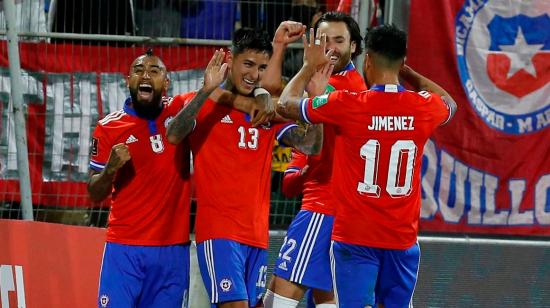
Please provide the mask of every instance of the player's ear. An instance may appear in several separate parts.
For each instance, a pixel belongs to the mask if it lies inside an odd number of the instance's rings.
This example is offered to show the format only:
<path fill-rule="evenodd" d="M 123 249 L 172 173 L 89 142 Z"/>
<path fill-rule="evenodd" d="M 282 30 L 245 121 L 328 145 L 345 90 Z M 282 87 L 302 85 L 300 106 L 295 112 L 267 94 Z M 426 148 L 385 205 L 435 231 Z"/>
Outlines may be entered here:
<path fill-rule="evenodd" d="M 350 46 L 352 56 L 355 52 L 356 50 L 356 42 L 354 41 L 352 41 Z"/>
<path fill-rule="evenodd" d="M 364 71 L 366 71 L 367 67 L 370 65 L 371 57 L 370 58 L 369 53 L 365 53 L 364 61 L 363 65 L 364 67 Z"/>
<path fill-rule="evenodd" d="M 167 92 L 170 84 L 170 81 L 168 77 L 166 77 L 164 81 L 163 90 L 165 96 Z"/>

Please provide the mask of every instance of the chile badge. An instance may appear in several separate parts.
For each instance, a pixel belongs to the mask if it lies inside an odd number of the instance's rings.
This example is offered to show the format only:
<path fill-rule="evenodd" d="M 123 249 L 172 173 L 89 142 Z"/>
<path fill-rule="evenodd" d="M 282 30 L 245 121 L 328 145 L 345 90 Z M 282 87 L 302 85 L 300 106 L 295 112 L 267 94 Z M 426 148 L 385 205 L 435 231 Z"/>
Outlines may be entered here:
<path fill-rule="evenodd" d="M 489 127 L 510 134 L 518 135 L 538 131 L 550 125 L 550 1 L 490 0 L 467 0 L 457 15 L 455 22 L 455 42 L 458 66 L 461 80 L 469 101 L 478 114 Z"/>

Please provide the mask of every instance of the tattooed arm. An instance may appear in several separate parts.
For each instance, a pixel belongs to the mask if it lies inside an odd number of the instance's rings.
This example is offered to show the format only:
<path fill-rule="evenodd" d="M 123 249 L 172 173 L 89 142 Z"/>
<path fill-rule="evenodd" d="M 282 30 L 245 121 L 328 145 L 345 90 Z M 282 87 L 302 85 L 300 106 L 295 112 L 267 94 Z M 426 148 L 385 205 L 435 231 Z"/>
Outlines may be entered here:
<path fill-rule="evenodd" d="M 204 75 L 204 83 L 202 87 L 193 98 L 172 120 L 168 126 L 166 134 L 168 142 L 172 144 L 177 144 L 183 140 L 191 131 L 193 128 L 194 122 L 200 109 L 213 91 L 218 87 L 225 78 L 225 74 L 227 69 L 227 63 L 223 63 L 225 53 L 220 49 L 215 52 L 206 69 Z"/>
<path fill-rule="evenodd" d="M 322 148 L 323 140 L 323 124 L 316 124 L 314 125 L 310 125 L 305 127 L 300 125 L 293 127 L 286 131 L 284 135 L 280 139 L 285 145 L 291 146 L 295 148 L 301 152 L 307 155 L 312 155 L 319 154 Z"/>

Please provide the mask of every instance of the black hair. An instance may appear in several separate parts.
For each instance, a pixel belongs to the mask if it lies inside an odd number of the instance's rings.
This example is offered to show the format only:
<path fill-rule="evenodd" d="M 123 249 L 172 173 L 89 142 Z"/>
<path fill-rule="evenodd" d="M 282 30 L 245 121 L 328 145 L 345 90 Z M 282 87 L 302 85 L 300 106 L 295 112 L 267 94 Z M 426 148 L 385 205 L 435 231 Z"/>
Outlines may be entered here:
<path fill-rule="evenodd" d="M 314 26 L 314 30 L 316 31 L 321 22 L 344 22 L 350 34 L 350 41 L 355 42 L 356 46 L 355 52 L 352 55 L 352 59 L 363 52 L 362 43 L 363 40 L 358 23 L 349 15 L 345 13 L 341 12 L 334 11 L 330 11 L 323 14 L 316 22 Z"/>
<path fill-rule="evenodd" d="M 260 52 L 264 52 L 268 53 L 271 58 L 272 52 L 273 54 L 273 49 L 269 35 L 264 30 L 258 30 L 250 28 L 243 27 L 235 31 L 233 37 L 231 51 L 234 57 L 248 50 L 252 50 Z"/>
<path fill-rule="evenodd" d="M 376 27 L 368 31 L 365 37 L 365 44 L 367 52 L 371 51 L 385 58 L 391 62 L 399 61 L 405 58 L 406 54 L 407 37 L 406 33 L 393 25 L 384 24 Z"/>
<path fill-rule="evenodd" d="M 154 56 L 153 48 L 148 48 L 144 54 L 144 55 L 149 56 Z"/>

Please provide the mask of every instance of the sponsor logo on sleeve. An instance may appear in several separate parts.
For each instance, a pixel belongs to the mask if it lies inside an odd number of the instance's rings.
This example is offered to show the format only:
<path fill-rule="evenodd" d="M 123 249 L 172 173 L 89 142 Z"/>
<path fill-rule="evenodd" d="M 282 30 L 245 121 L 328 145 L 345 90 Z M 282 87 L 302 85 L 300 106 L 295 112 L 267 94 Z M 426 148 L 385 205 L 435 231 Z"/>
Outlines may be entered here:
<path fill-rule="evenodd" d="M 313 98 L 312 105 L 313 109 L 314 109 L 318 108 L 328 103 L 328 95 L 326 94 L 324 95 L 318 96 Z"/>
<path fill-rule="evenodd" d="M 99 155 L 98 154 L 98 138 L 92 138 L 92 148 L 91 152 L 93 156 Z"/>

